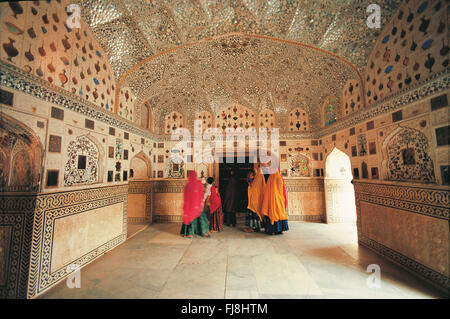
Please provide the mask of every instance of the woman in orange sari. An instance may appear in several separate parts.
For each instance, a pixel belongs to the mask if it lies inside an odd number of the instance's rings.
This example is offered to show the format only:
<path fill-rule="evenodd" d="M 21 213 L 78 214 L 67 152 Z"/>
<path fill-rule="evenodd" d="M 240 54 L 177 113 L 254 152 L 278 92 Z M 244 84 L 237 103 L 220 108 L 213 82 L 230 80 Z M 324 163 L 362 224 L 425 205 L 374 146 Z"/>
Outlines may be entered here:
<path fill-rule="evenodd" d="M 259 232 L 262 227 L 263 216 L 261 213 L 261 205 L 263 197 L 263 192 L 265 185 L 265 180 L 260 168 L 256 163 L 254 170 L 248 174 L 247 181 L 249 185 L 248 188 L 248 224 L 249 228 L 244 231 L 249 232 Z"/>
<path fill-rule="evenodd" d="M 269 234 L 280 234 L 284 231 L 289 230 L 288 223 L 288 219 L 286 210 L 287 204 L 287 198 L 286 194 L 285 183 L 279 170 L 269 176 L 264 191 L 264 196 L 261 208 L 261 211 L 264 216 L 263 223 L 265 228 L 265 232 Z"/>

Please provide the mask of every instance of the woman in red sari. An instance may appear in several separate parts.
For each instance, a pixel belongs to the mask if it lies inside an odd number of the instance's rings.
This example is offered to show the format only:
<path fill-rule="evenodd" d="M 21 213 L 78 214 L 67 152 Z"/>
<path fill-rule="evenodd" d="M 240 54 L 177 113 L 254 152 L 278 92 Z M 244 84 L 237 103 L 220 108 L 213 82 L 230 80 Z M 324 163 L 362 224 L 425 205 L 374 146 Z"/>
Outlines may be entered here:
<path fill-rule="evenodd" d="M 210 223 L 210 228 L 211 232 L 223 231 L 223 214 L 220 196 L 218 194 L 216 188 L 212 185 L 214 181 L 214 178 L 210 177 L 207 180 L 207 195 L 206 204 L 208 207 L 210 215 L 209 219 Z"/>
<path fill-rule="evenodd" d="M 203 207 L 203 187 L 201 181 L 197 179 L 197 173 L 194 171 L 188 171 L 188 182 L 184 189 L 183 222 L 180 233 L 184 237 L 191 238 L 193 234 L 198 234 L 202 236 L 209 236 L 209 229 L 205 230 L 205 221 L 201 218 L 205 216 L 202 215 Z M 206 220 L 206 226 L 207 224 L 207 218 Z"/>

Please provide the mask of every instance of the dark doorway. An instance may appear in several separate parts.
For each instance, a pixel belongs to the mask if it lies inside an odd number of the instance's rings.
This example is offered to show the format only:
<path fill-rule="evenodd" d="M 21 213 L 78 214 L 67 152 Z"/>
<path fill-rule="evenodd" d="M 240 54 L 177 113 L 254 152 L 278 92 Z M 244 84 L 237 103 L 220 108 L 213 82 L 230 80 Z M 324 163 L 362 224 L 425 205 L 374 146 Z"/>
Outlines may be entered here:
<path fill-rule="evenodd" d="M 247 212 L 248 201 L 247 192 L 248 185 L 246 179 L 248 172 L 252 171 L 254 164 L 249 162 L 249 157 L 245 157 L 245 163 L 236 163 L 238 158 L 224 158 L 224 163 L 219 163 L 219 190 L 222 201 L 223 201 L 225 193 L 226 187 L 230 178 L 230 171 L 233 170 L 238 181 L 238 188 L 237 192 L 238 196 L 238 213 L 243 213 Z"/>

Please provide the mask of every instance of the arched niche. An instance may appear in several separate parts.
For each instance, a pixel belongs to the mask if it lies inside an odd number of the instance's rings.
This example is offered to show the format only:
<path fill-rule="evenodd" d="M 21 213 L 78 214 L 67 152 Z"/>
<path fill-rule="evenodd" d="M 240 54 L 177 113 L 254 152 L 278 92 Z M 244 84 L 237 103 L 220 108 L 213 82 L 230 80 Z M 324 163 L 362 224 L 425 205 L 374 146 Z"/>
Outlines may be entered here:
<path fill-rule="evenodd" d="M 141 107 L 140 122 L 140 126 L 146 129 L 152 130 L 152 111 L 149 103 L 148 102 L 144 102 Z"/>
<path fill-rule="evenodd" d="M 386 138 L 382 145 L 383 160 L 382 163 L 384 178 L 391 181 L 410 181 L 424 183 L 436 183 L 433 160 L 430 156 L 431 150 L 428 140 L 424 133 L 416 129 L 407 127 L 398 127 Z"/>
<path fill-rule="evenodd" d="M 3 192 L 38 192 L 42 175 L 42 164 L 43 146 L 34 131 L 24 124 L 3 114 L 0 114 L 0 190 Z"/>
<path fill-rule="evenodd" d="M 326 223 L 356 223 L 356 215 L 355 194 L 353 185 L 351 182 L 352 178 L 350 158 L 342 151 L 335 147 L 332 152 L 327 157 L 325 163 L 325 179 L 324 183 L 325 193 L 326 215 Z"/>
<path fill-rule="evenodd" d="M 92 135 L 89 134 L 80 136 L 69 142 L 66 151 L 68 158 L 64 170 L 64 186 L 71 186 L 95 184 L 103 182 L 104 168 L 103 162 L 104 158 L 104 152 L 100 143 Z"/>
<path fill-rule="evenodd" d="M 335 147 L 332 152 L 327 156 L 325 163 L 326 170 L 325 171 L 325 178 L 336 179 L 351 180 L 353 177 L 351 171 L 351 163 L 350 159 L 347 154 Z"/>
<path fill-rule="evenodd" d="M 130 180 L 134 180 L 149 179 L 151 176 L 151 162 L 149 158 L 141 151 L 132 158 L 130 164 Z"/>

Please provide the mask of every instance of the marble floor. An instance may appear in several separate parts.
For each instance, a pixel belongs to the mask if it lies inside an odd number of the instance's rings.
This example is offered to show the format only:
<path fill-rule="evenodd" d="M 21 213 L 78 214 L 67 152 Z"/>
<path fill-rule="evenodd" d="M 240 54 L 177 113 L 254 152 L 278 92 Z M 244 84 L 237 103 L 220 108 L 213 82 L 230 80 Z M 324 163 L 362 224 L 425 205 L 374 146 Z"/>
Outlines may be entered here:
<path fill-rule="evenodd" d="M 200 298 L 216 299 L 229 298 L 388 298 L 447 298 L 444 294 L 429 286 L 407 272 L 364 247 L 357 245 L 356 228 L 346 225 L 330 225 L 319 223 L 289 222 L 290 231 L 281 235 L 271 236 L 260 233 L 245 233 L 239 228 L 225 227 L 223 232 L 213 233 L 211 238 L 182 238 L 179 234 L 180 224 L 155 224 L 137 233 L 123 244 L 99 258 L 81 270 L 81 288 L 68 288 L 65 280 L 39 297 L 42 298 Z M 378 264 L 381 270 L 381 288 L 369 288 L 366 281 L 370 273 L 366 272 L 368 264 Z"/>

